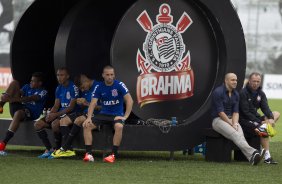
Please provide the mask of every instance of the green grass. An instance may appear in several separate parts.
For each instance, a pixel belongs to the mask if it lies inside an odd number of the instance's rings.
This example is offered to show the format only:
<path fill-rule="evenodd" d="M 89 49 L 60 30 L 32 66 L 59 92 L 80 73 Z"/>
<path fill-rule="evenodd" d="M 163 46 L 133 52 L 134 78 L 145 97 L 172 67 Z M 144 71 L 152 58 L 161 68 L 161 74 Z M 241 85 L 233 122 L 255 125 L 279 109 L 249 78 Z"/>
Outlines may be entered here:
<path fill-rule="evenodd" d="M 35 158 L 40 152 L 40 148 L 9 146 L 10 155 L 4 157 L 0 157 L 0 161 L 1 183 L 7 183 L 11 184 L 15 183 L 27 184 L 64 183 L 73 184 L 88 183 L 125 184 L 142 183 L 146 184 L 151 183 L 161 184 L 172 183 L 211 183 L 215 184 L 230 183 L 266 183 L 270 184 L 275 183 L 281 183 L 282 161 L 282 142 L 274 142 L 271 144 L 272 156 L 281 164 L 275 165 L 267 165 L 262 163 L 257 166 L 252 166 L 246 162 L 216 163 L 210 162 L 206 162 L 201 154 L 196 154 L 192 156 L 184 156 L 181 152 L 177 152 L 173 161 L 168 160 L 169 156 L 169 152 L 121 152 L 120 157 L 115 164 L 102 163 L 101 152 L 94 153 L 96 157 L 94 163 L 83 163 L 81 159 L 83 153 L 80 151 L 78 156 L 71 159 L 59 159 L 55 160 L 41 159 Z"/>
<path fill-rule="evenodd" d="M 38 159 L 37 156 L 42 153 L 43 147 L 13 146 L 8 146 L 7 149 L 9 153 L 7 157 L 0 157 L 0 163 L 1 183 L 18 184 L 36 184 L 59 183 L 78 184 L 83 183 L 130 184 L 134 183 L 138 184 L 145 183 L 168 184 L 181 183 L 211 183 L 215 184 L 230 183 L 261 183 L 274 184 L 281 183 L 282 163 L 282 125 L 281 118 L 276 126 L 278 133 L 272 140 L 270 147 L 271 154 L 279 164 L 277 165 L 267 165 L 262 163 L 257 166 L 251 166 L 246 162 L 216 163 L 204 161 L 204 157 L 200 154 L 196 154 L 192 156 L 185 156 L 180 152 L 176 152 L 174 161 L 169 161 L 169 152 L 121 152 L 120 157 L 115 164 L 107 164 L 102 162 L 102 156 L 101 152 L 95 152 L 95 163 L 84 163 L 80 160 L 83 158 L 83 151 L 79 151 L 77 156 L 71 159 L 60 159 L 56 160 Z M 270 100 L 269 103 L 272 110 L 282 112 L 282 100 Z M 8 110 L 5 110 L 3 117 L 7 115 Z"/>

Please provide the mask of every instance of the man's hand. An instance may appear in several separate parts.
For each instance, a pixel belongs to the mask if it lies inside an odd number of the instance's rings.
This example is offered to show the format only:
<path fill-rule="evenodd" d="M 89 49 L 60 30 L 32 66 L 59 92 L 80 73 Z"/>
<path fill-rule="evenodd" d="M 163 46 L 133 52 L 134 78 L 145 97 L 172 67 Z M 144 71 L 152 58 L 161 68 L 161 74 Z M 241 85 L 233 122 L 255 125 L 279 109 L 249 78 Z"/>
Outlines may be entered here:
<path fill-rule="evenodd" d="M 126 117 L 121 116 L 117 116 L 113 119 L 116 120 L 121 120 L 125 121 L 126 119 Z"/>
<path fill-rule="evenodd" d="M 84 106 L 88 105 L 88 104 L 85 98 L 77 98 L 77 100 L 76 100 L 78 105 L 84 105 Z"/>
<path fill-rule="evenodd" d="M 53 113 L 49 112 L 51 113 L 47 114 L 46 118 L 45 118 L 47 122 L 51 122 L 57 118 L 57 114 L 55 113 Z"/>
<path fill-rule="evenodd" d="M 237 123 L 233 123 L 232 126 L 237 132 L 238 130 L 238 128 L 239 124 Z"/>
<path fill-rule="evenodd" d="M 273 119 L 269 119 L 265 121 L 273 126 L 272 127 L 276 126 L 275 125 L 275 121 Z"/>
<path fill-rule="evenodd" d="M 87 118 L 83 123 L 82 126 L 86 128 L 92 123 L 92 122 L 91 118 Z"/>

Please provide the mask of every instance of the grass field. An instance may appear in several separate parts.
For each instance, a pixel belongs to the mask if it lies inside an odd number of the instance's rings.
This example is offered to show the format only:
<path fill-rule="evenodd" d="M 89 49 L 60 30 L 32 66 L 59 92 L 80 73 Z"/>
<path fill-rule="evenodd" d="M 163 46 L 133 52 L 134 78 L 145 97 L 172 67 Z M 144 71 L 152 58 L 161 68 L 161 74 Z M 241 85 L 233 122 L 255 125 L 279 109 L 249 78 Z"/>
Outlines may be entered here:
<path fill-rule="evenodd" d="M 281 118 L 276 127 L 278 134 L 271 140 L 271 154 L 279 164 L 277 165 L 267 165 L 262 163 L 257 166 L 252 166 L 246 162 L 216 163 L 204 161 L 204 157 L 200 154 L 196 154 L 192 156 L 182 155 L 181 151 L 175 153 L 175 160 L 169 161 L 169 152 L 120 152 L 120 157 L 115 164 L 107 164 L 102 162 L 102 152 L 95 152 L 95 163 L 82 163 L 83 151 L 78 150 L 78 155 L 71 159 L 56 159 L 58 160 L 38 159 L 37 157 L 42 151 L 43 147 L 13 146 L 7 146 L 8 156 L 0 157 L 0 171 L 1 175 L 0 184 L 43 184 L 47 183 L 74 184 L 94 183 L 119 184 L 139 184 L 144 183 L 148 184 L 152 183 L 156 184 L 193 183 L 209 183 L 213 184 L 238 183 L 259 183 L 276 184 L 281 183 L 282 163 L 282 125 Z M 270 100 L 269 102 L 271 109 L 282 112 L 282 100 Z M 4 115 L 8 117 L 6 111 Z"/>

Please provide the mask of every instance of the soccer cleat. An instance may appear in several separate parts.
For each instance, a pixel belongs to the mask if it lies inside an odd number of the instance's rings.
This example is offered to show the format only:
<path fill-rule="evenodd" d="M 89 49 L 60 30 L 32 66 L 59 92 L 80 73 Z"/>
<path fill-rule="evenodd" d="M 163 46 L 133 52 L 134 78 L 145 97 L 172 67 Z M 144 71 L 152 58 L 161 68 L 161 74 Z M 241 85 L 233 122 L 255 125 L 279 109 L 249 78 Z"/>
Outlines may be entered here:
<path fill-rule="evenodd" d="M 37 157 L 40 158 L 49 158 L 51 155 L 53 151 L 49 151 L 47 150 L 42 154 Z"/>
<path fill-rule="evenodd" d="M 115 162 L 115 156 L 116 155 L 112 154 L 108 156 L 103 159 L 104 162 L 113 163 Z"/>
<path fill-rule="evenodd" d="M 4 151 L 0 151 L 0 156 L 7 156 L 7 152 Z"/>
<path fill-rule="evenodd" d="M 0 142 L 0 151 L 4 151 L 6 146 L 7 145 L 3 142 Z"/>
<path fill-rule="evenodd" d="M 87 153 L 86 153 L 84 158 L 83 159 L 84 162 L 94 162 L 94 158 L 91 154 Z"/>
<path fill-rule="evenodd" d="M 76 154 L 74 151 L 70 150 L 66 150 L 66 151 L 61 148 L 57 150 L 52 153 L 51 156 L 55 157 L 53 158 L 68 157 L 75 156 Z"/>
<path fill-rule="evenodd" d="M 256 128 L 255 130 L 257 134 L 261 137 L 268 137 L 268 134 L 266 129 L 262 127 L 258 127 L 260 128 Z"/>
<path fill-rule="evenodd" d="M 3 114 L 4 109 L 3 108 L 0 104 L 0 114 Z"/>
<path fill-rule="evenodd" d="M 260 160 L 262 160 L 264 158 L 266 151 L 263 147 L 260 151 Z"/>
<path fill-rule="evenodd" d="M 251 157 L 250 161 L 251 165 L 256 165 L 260 162 L 261 158 L 260 154 L 257 150 L 255 151 L 254 151 Z"/>
<path fill-rule="evenodd" d="M 269 158 L 265 160 L 264 159 L 264 163 L 269 164 L 278 164 L 278 162 L 274 161 L 271 157 Z"/>

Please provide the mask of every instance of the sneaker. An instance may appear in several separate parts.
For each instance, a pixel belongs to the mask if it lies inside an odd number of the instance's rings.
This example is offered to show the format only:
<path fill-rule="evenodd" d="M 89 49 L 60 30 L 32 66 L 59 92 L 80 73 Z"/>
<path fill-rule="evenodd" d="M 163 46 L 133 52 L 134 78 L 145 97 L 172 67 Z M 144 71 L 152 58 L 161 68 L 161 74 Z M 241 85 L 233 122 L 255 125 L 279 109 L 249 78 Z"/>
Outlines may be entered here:
<path fill-rule="evenodd" d="M 6 146 L 7 145 L 3 142 L 0 142 L 0 151 L 4 151 Z"/>
<path fill-rule="evenodd" d="M 255 150 L 257 151 L 254 151 L 251 157 L 250 161 L 251 165 L 256 165 L 260 162 L 261 158 L 259 151 Z"/>
<path fill-rule="evenodd" d="M 0 104 L 0 114 L 3 114 L 4 109 Z"/>
<path fill-rule="evenodd" d="M 49 150 L 51 151 L 47 150 L 42 154 L 37 157 L 40 158 L 46 158 L 50 157 L 53 151 Z"/>
<path fill-rule="evenodd" d="M 260 127 L 258 128 L 255 129 L 255 130 L 257 134 L 261 137 L 268 137 L 268 134 L 266 128 Z"/>
<path fill-rule="evenodd" d="M 115 156 L 116 155 L 112 154 L 108 156 L 103 159 L 104 162 L 113 163 L 115 162 Z"/>
<path fill-rule="evenodd" d="M 7 156 L 7 152 L 4 151 L 0 151 L 0 156 Z"/>
<path fill-rule="evenodd" d="M 84 158 L 83 159 L 84 162 L 94 162 L 94 158 L 91 154 L 87 153 L 86 153 Z"/>
<path fill-rule="evenodd" d="M 269 158 L 265 160 L 264 159 L 264 163 L 269 164 L 278 164 L 278 162 L 274 161 L 271 157 Z"/>
<path fill-rule="evenodd" d="M 65 150 L 61 148 L 57 150 L 52 153 L 51 156 L 55 157 L 53 158 L 68 157 L 74 156 L 77 154 L 75 152 L 71 150 L 66 150 L 65 152 Z"/>

